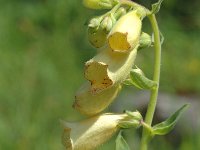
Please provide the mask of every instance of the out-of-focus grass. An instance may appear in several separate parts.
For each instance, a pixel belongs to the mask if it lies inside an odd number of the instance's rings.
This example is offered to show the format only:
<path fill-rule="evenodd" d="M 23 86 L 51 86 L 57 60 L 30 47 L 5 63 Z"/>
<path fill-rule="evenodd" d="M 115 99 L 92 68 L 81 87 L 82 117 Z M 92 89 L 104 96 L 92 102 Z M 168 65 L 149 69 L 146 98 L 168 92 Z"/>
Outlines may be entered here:
<path fill-rule="evenodd" d="M 84 22 L 94 13 L 84 8 L 83 8 L 80 1 L 58 0 L 39 0 L 35 1 L 31 0 L 13 0 L 7 1 L 0 1 L 0 149 L 5 150 L 9 150 L 13 149 L 18 150 L 30 150 L 34 149 L 39 150 L 52 150 L 63 149 L 60 141 L 61 129 L 59 123 L 59 119 L 75 120 L 80 118 L 78 113 L 71 108 L 74 96 L 76 90 L 84 80 L 83 73 L 83 63 L 90 58 L 95 52 L 87 42 Z M 199 66 L 200 67 L 199 34 L 200 21 L 196 20 L 196 28 L 190 29 L 182 22 L 167 12 L 171 6 L 165 8 L 159 20 L 161 25 L 161 30 L 165 37 L 165 42 L 163 50 L 163 57 L 161 77 L 161 90 L 175 92 L 193 92 L 198 93 L 200 90 Z M 139 53 L 137 64 L 142 67 L 149 76 L 151 76 L 152 68 L 152 52 L 149 50 L 144 50 Z M 183 138 L 183 143 L 180 150 L 192 149 L 197 149 L 200 147 L 197 143 L 189 138 Z M 99 149 L 110 149 L 110 145 L 115 143 L 109 141 L 107 145 Z M 163 144 L 170 145 L 164 140 L 159 140 Z M 168 146 L 163 146 L 163 150 L 168 148 Z M 195 13 L 197 19 L 200 15 Z M 198 133 L 194 135 L 198 138 Z M 198 145 L 198 147 L 193 146 Z"/>

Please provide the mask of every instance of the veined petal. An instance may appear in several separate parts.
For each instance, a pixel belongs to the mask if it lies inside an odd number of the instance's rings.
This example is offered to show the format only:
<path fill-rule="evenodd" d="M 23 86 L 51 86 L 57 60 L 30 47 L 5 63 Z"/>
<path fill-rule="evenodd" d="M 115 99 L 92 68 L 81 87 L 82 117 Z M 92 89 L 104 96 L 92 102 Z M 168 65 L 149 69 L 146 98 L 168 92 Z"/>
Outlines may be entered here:
<path fill-rule="evenodd" d="M 138 44 L 141 31 L 142 23 L 140 18 L 137 14 L 137 11 L 132 11 L 128 13 L 120 18 L 114 26 L 111 31 L 108 37 L 108 41 L 110 48 L 114 51 L 122 52 L 126 52 L 132 49 Z"/>
<path fill-rule="evenodd" d="M 80 112 L 87 115 L 94 115 L 101 112 L 102 111 L 108 107 L 116 97 L 119 92 L 121 88 L 121 84 L 120 86 L 119 84 L 101 92 L 100 93 L 92 94 L 91 90 L 91 86 L 89 82 L 84 83 L 81 87 L 77 92 L 75 97 L 75 101 L 73 105 L 74 108 Z"/>
<path fill-rule="evenodd" d="M 115 114 L 107 113 L 102 115 L 93 117 L 79 122 L 70 123 L 62 121 L 63 127 L 64 125 L 64 130 L 62 138 L 62 142 L 66 149 L 67 150 L 93 150 L 111 138 L 115 132 L 116 133 L 118 131 L 120 122 L 126 120 L 130 120 L 130 119 L 127 114 Z"/>
<path fill-rule="evenodd" d="M 136 57 L 137 51 L 137 47 L 139 46 L 136 46 L 133 50 L 128 53 L 117 53 L 112 51 L 111 49 L 107 48 L 99 53 L 85 64 L 85 78 L 91 82 L 91 92 L 94 93 L 98 93 L 105 89 L 112 87 L 112 86 L 120 83 L 125 80 L 127 76 L 128 76 L 133 65 Z"/>

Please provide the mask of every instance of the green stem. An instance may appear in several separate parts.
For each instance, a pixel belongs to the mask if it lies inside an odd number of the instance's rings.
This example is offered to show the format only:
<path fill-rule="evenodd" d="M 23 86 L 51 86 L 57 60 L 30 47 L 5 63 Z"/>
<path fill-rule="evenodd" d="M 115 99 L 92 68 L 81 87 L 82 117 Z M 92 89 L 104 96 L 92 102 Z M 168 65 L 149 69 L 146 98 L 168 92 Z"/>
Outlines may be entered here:
<path fill-rule="evenodd" d="M 158 26 L 156 18 L 154 14 L 150 15 L 148 17 L 151 23 L 152 28 L 154 33 L 154 44 L 155 52 L 154 73 L 153 80 L 157 82 L 158 84 L 158 86 L 154 89 L 151 91 L 151 95 L 147 110 L 147 112 L 145 118 L 145 123 L 150 126 L 152 126 L 151 125 L 153 118 L 156 106 L 158 93 L 159 85 L 160 73 L 161 55 L 161 50 L 160 35 Z M 141 141 L 140 150 L 147 150 L 149 139 L 149 131 L 147 129 L 143 128 L 142 138 Z"/>

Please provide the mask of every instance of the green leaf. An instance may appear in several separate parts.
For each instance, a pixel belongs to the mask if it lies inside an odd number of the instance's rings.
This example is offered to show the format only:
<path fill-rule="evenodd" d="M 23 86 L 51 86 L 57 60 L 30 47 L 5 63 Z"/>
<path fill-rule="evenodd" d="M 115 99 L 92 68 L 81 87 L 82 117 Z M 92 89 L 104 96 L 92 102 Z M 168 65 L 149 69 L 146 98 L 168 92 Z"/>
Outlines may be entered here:
<path fill-rule="evenodd" d="M 132 81 L 132 85 L 133 85 L 141 89 L 152 89 L 157 86 L 157 82 L 151 80 L 147 78 L 144 74 L 141 69 L 137 68 L 136 69 L 132 69 L 130 73 L 130 77 Z"/>
<path fill-rule="evenodd" d="M 156 3 L 152 4 L 152 8 L 151 13 L 154 14 L 158 13 L 160 9 L 161 3 L 162 5 L 163 0 L 160 0 Z"/>
<path fill-rule="evenodd" d="M 180 117 L 187 108 L 189 105 L 190 104 L 185 104 L 165 121 L 158 124 L 154 126 L 153 127 L 153 134 L 158 135 L 164 135 L 168 133 L 173 129 L 177 122 Z"/>
<path fill-rule="evenodd" d="M 130 150 L 129 146 L 121 134 L 121 131 L 120 131 L 117 137 L 116 142 L 116 150 Z"/>

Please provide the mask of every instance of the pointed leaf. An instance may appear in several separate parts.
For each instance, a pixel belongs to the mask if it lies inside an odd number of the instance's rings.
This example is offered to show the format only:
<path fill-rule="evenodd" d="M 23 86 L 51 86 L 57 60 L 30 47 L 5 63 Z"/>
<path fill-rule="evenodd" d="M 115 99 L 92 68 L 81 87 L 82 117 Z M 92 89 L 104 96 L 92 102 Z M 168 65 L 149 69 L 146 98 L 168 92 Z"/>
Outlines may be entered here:
<path fill-rule="evenodd" d="M 133 85 L 135 85 L 135 86 L 140 88 L 141 89 L 152 89 L 157 86 L 157 83 L 156 82 L 149 79 L 145 76 L 141 69 L 137 68 L 138 69 L 132 69 L 130 73 L 130 77 L 132 81 Z"/>
<path fill-rule="evenodd" d="M 127 79 L 122 83 L 128 86 L 134 86 L 140 89 L 142 89 L 142 87 L 141 87 L 132 81 L 132 79 L 128 78 L 130 79 Z"/>
<path fill-rule="evenodd" d="M 180 117 L 187 108 L 190 105 L 186 104 L 185 104 L 165 121 L 158 124 L 154 126 L 153 127 L 153 134 L 158 135 L 164 135 L 168 133 L 173 129 L 177 122 Z"/>
<path fill-rule="evenodd" d="M 117 137 L 116 142 L 116 150 L 130 150 L 129 146 L 121 134 L 121 131 L 120 131 Z"/>
<path fill-rule="evenodd" d="M 159 12 L 161 4 L 162 4 L 163 0 L 159 0 L 158 2 L 153 4 L 152 7 L 151 13 L 153 14 L 157 14 L 155 13 Z"/>

